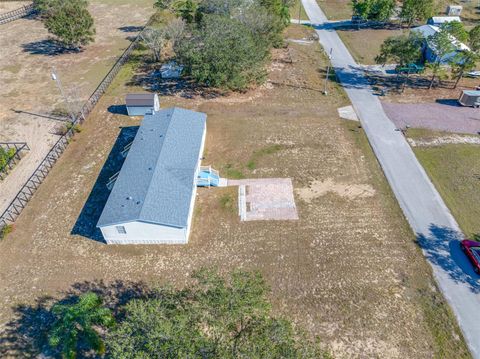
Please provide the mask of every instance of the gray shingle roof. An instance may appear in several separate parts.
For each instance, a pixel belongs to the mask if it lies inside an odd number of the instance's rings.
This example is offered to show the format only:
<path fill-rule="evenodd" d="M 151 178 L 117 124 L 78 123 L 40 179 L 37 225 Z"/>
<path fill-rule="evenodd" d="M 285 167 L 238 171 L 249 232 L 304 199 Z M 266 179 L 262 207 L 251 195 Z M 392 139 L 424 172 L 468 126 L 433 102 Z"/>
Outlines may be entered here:
<path fill-rule="evenodd" d="M 101 227 L 133 221 L 140 221 L 183 228 L 187 226 L 191 200 L 195 183 L 195 174 L 201 153 L 202 141 L 206 127 L 206 114 L 178 108 L 170 108 L 153 114 L 145 116 L 140 127 L 99 220 L 96 226 Z"/>
<path fill-rule="evenodd" d="M 141 107 L 145 107 L 154 106 L 154 101 L 156 94 L 147 93 L 145 94 L 127 94 L 126 97 L 126 106 L 129 107 L 134 107 L 138 106 Z"/>

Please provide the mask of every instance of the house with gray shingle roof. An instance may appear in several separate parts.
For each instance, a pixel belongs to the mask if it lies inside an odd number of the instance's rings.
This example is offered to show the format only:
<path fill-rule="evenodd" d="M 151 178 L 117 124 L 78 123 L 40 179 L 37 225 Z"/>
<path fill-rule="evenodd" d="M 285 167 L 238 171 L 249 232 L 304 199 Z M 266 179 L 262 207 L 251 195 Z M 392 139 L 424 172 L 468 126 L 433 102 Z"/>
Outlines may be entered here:
<path fill-rule="evenodd" d="M 145 116 L 130 148 L 128 154 L 97 224 L 108 244 L 162 244 L 167 243 L 176 244 L 187 243 L 189 235 L 196 193 L 196 182 L 204 147 L 206 132 L 206 114 L 178 108 L 170 108 Z"/>

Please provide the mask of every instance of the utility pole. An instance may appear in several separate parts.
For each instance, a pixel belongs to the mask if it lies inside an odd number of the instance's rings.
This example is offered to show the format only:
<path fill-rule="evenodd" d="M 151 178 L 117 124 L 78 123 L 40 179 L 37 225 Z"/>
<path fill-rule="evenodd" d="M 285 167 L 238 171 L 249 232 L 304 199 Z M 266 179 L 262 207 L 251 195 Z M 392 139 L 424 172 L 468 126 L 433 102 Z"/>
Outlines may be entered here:
<path fill-rule="evenodd" d="M 331 48 L 329 53 L 328 58 L 329 62 L 328 62 L 326 75 L 325 82 L 324 91 L 324 95 L 328 95 L 328 91 L 327 88 L 329 76 L 331 64 L 333 48 Z"/>
<path fill-rule="evenodd" d="M 67 96 L 66 95 L 59 77 L 58 76 L 55 67 L 52 67 L 51 78 L 55 81 L 64 100 L 66 102 L 71 120 L 72 123 L 74 123 L 76 119 L 70 102 Z"/>

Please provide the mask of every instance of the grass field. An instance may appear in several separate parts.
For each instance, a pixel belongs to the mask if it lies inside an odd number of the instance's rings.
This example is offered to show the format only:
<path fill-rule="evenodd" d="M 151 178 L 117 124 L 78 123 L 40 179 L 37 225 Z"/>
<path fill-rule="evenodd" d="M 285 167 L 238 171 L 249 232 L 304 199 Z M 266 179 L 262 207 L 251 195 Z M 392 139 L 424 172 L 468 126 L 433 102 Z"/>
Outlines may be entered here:
<path fill-rule="evenodd" d="M 182 246 L 107 246 L 94 240 L 99 233 L 94 227 L 108 195 L 105 185 L 108 178 L 118 170 L 119 151 L 131 136 L 139 122 L 122 114 L 125 93 L 143 89 L 129 84 L 147 78 L 153 68 L 130 63 L 122 71 L 20 217 L 13 232 L 0 245 L 0 323 L 1 357 L 27 347 L 31 356 L 38 355 L 38 348 L 32 344 L 32 316 L 48 296 L 58 297 L 68 291 L 104 287 L 115 290 L 144 283 L 153 284 L 168 281 L 180 286 L 186 283 L 192 271 L 205 266 L 217 266 L 222 273 L 237 268 L 260 270 L 271 288 L 275 313 L 287 316 L 306 329 L 310 335 L 318 335 L 338 358 L 469 358 L 452 314 L 434 284 L 429 266 L 422 255 L 358 123 L 338 119 L 337 108 L 349 104 L 342 90 L 332 83 L 328 97 L 322 95 L 323 70 L 327 64 L 323 51 L 316 42 L 311 44 L 290 43 L 286 48 L 274 50 L 267 84 L 242 94 L 213 95 L 193 93 L 188 87 L 170 87 L 170 94 L 161 97 L 161 107 L 179 106 L 207 113 L 207 137 L 204 164 L 219 169 L 222 175 L 233 173 L 248 178 L 288 177 L 293 179 L 295 198 L 300 217 L 299 221 L 276 221 L 240 222 L 236 211 L 237 188 L 199 189 L 189 244 Z M 285 37 L 301 39 L 312 35 L 308 27 L 290 26 Z"/>
<path fill-rule="evenodd" d="M 397 36 L 401 34 L 403 30 L 389 29 L 374 29 L 367 28 L 359 30 L 341 30 L 337 31 L 340 37 L 345 44 L 356 61 L 360 64 L 375 64 L 375 57 L 379 54 L 380 48 L 385 39 L 392 36 Z"/>
<path fill-rule="evenodd" d="M 350 19 L 352 15 L 351 0 L 317 0 L 318 4 L 322 9 L 329 20 L 341 20 Z"/>
<path fill-rule="evenodd" d="M 415 147 L 414 151 L 444 200 L 466 235 L 472 237 L 475 235 L 480 235 L 480 186 L 480 146 L 476 145 L 460 144 L 445 145 L 430 147 Z M 409 130 L 409 137 L 416 138 L 426 138 L 438 136 L 439 134 L 424 130 Z"/>

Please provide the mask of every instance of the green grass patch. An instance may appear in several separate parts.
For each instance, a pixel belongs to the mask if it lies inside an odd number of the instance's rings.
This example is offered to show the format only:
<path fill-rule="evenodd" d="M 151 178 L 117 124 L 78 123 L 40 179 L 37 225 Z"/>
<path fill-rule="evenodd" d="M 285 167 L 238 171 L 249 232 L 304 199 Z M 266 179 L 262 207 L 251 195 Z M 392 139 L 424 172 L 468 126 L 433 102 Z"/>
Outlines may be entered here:
<path fill-rule="evenodd" d="M 435 342 L 435 351 L 432 358 L 472 358 L 466 346 L 461 332 L 456 323 L 454 315 L 452 311 L 443 298 L 443 297 L 436 287 L 434 290 L 430 289 L 419 290 L 419 300 L 421 304 L 425 318 L 431 334 Z"/>
<path fill-rule="evenodd" d="M 14 228 L 13 225 L 5 225 L 5 226 L 1 228 L 0 233 L 0 240 L 2 240 L 6 238 L 10 233 L 12 233 Z"/>
<path fill-rule="evenodd" d="M 242 171 L 236 168 L 231 164 L 226 164 L 224 167 L 223 171 L 225 175 L 226 178 L 237 179 L 241 179 L 245 178 L 245 176 Z"/>
<path fill-rule="evenodd" d="M 224 210 L 231 212 L 232 212 L 236 211 L 236 203 L 235 199 L 233 195 L 229 193 L 225 193 L 227 194 L 222 195 L 219 200 L 221 208 Z"/>
<path fill-rule="evenodd" d="M 471 236 L 480 233 L 480 146 L 457 144 L 431 147 L 415 147 L 414 151 L 427 173 L 466 235 Z"/>
<path fill-rule="evenodd" d="M 273 144 L 275 145 L 268 146 L 259 150 L 255 151 L 252 155 L 246 166 L 247 166 L 248 169 L 253 170 L 257 167 L 257 161 L 261 159 L 262 157 L 276 153 L 284 149 L 286 147 L 285 146 L 278 144 Z"/>

